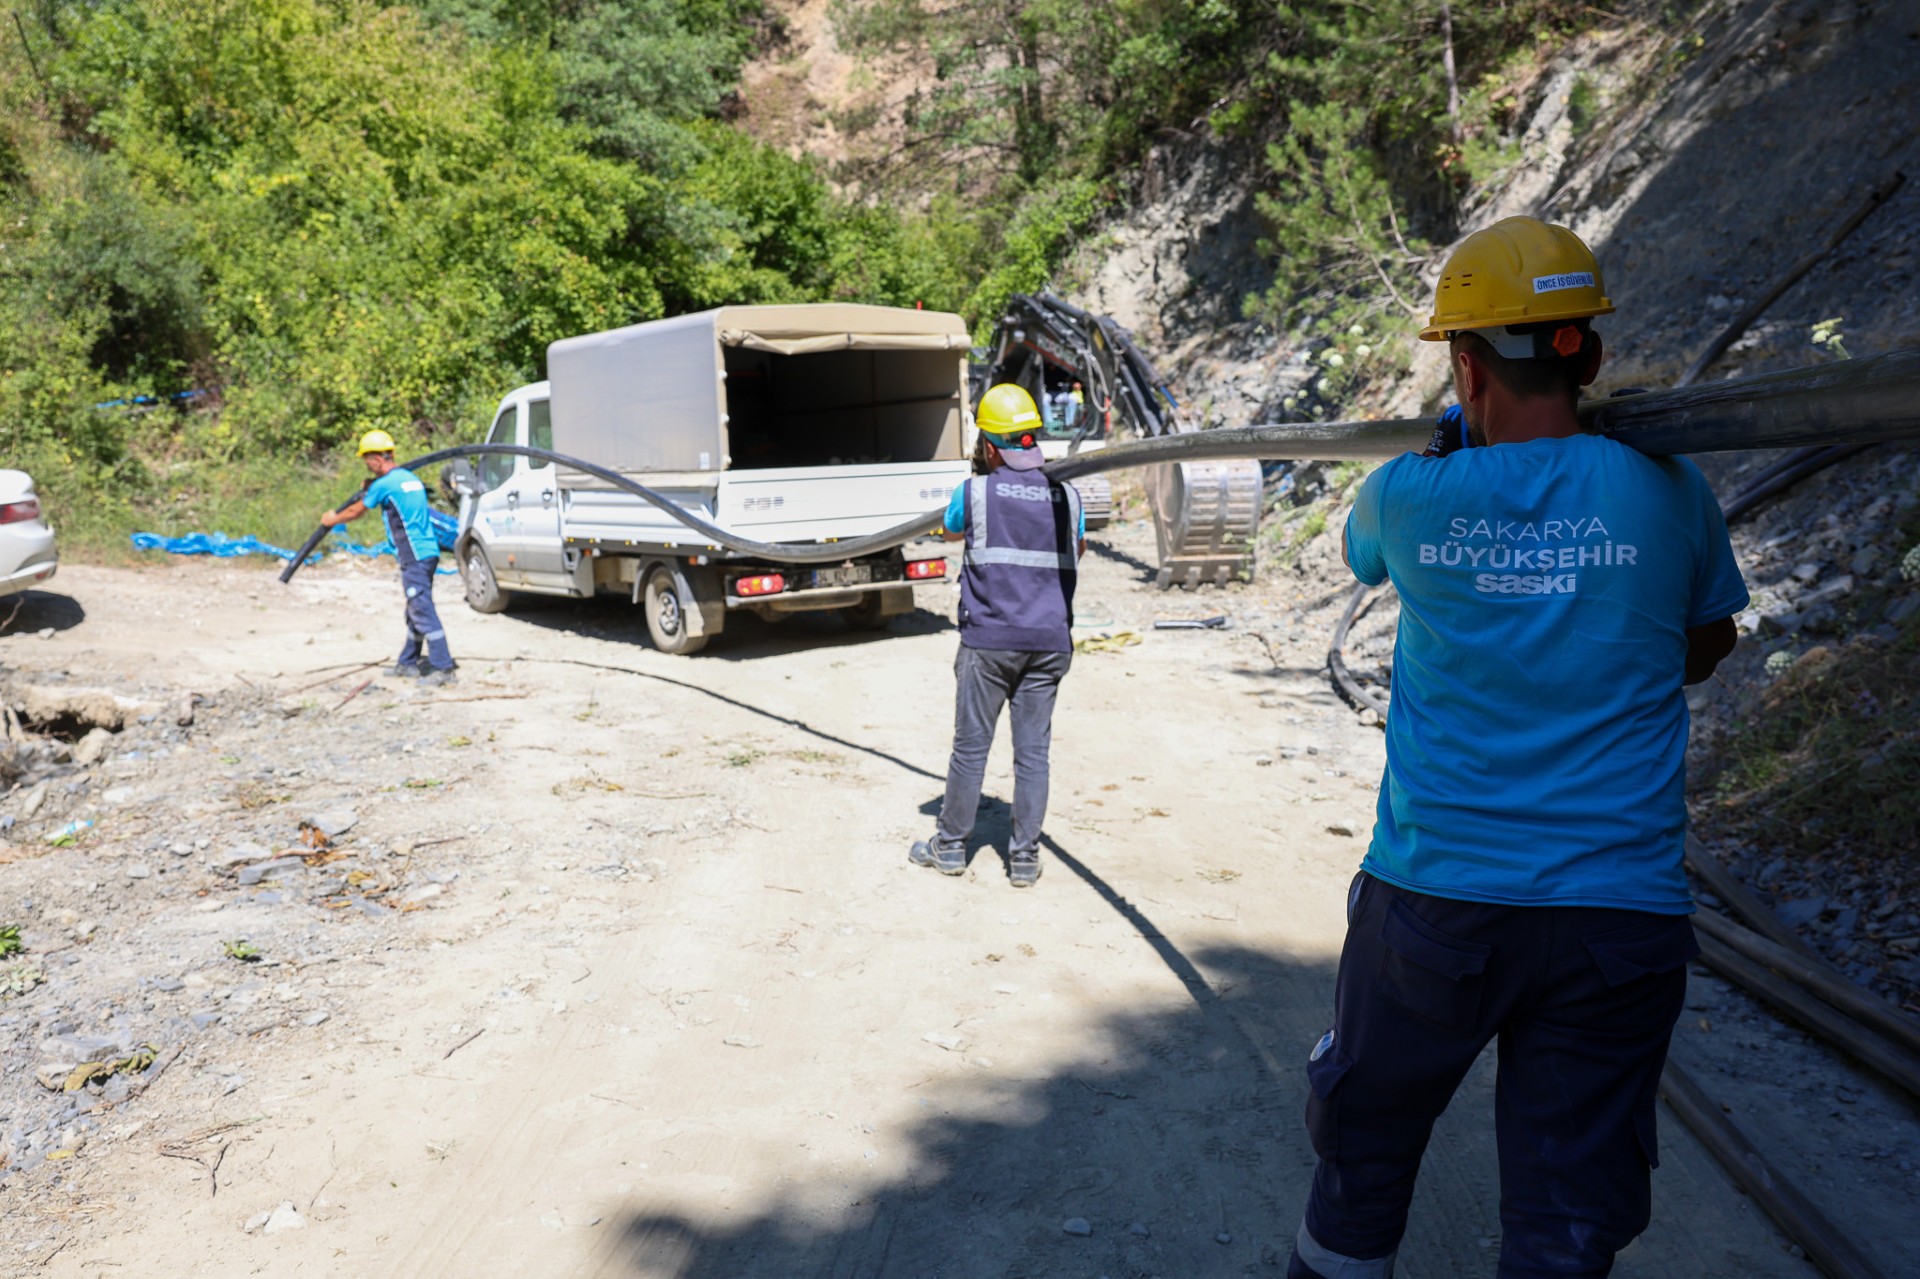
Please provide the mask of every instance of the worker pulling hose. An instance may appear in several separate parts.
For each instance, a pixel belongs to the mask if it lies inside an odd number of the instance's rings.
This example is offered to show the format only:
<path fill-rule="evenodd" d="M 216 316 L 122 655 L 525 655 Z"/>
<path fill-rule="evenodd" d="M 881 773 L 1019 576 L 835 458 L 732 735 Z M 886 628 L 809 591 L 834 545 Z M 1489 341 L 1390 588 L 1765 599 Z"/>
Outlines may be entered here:
<path fill-rule="evenodd" d="M 1577 408 L 1582 427 L 1651 455 L 1856 444 L 1920 437 L 1920 350 L 1901 350 L 1878 356 L 1691 387 L 1587 402 Z M 1429 418 L 1333 423 L 1269 424 L 1168 435 L 1050 461 L 1041 469 L 1058 481 L 1125 468 L 1209 459 L 1382 460 L 1423 448 L 1433 427 Z M 723 529 L 650 488 L 597 464 L 541 448 L 501 444 L 469 444 L 433 451 L 405 462 L 408 470 L 449 460 L 494 455 L 525 456 L 578 470 L 659 508 L 720 549 L 773 561 L 804 565 L 832 564 L 891 549 L 939 529 L 945 509 L 931 511 L 875 534 L 815 545 L 755 541 Z M 317 528 L 280 576 L 287 583 L 329 530 Z"/>

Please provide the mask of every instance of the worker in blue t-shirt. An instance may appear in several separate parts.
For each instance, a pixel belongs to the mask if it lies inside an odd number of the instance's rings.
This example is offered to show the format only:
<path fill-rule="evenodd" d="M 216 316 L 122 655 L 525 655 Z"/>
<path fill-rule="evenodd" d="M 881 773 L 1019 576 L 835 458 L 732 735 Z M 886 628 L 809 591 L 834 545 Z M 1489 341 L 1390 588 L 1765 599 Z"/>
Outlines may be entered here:
<path fill-rule="evenodd" d="M 1483 1048 L 1498 1038 L 1497 1138 L 1502 1180 L 1499 1279 L 1608 1274 L 1615 1254 L 1649 1224 L 1656 1091 L 1696 947 L 1683 856 L 1688 712 L 1682 686 L 1707 679 L 1737 641 L 1733 617 L 1749 603 L 1714 494 L 1690 461 L 1651 457 L 1579 429 L 1575 403 L 1603 361 L 1592 318 L 1613 312 L 1595 257 L 1569 229 L 1512 217 L 1465 239 L 1445 264 L 1423 339 L 1447 342 L 1465 432 L 1441 428 L 1427 454 L 1396 457 L 1366 479 L 1346 523 L 1346 560 L 1363 583 L 1393 582 L 1401 598 L 1383 781 L 1372 841 L 1352 888 L 1332 1026 L 1309 1054 L 1306 1121 L 1319 1161 L 1288 1274 L 1291 1279 L 1385 1279 L 1391 1272 L 1432 1125 Z"/>
<path fill-rule="evenodd" d="M 382 510 L 398 558 L 405 597 L 407 636 L 397 662 L 387 673 L 402 677 L 418 677 L 424 686 L 453 683 L 455 667 L 432 597 L 440 549 L 431 526 L 425 485 L 410 471 L 395 464 L 395 441 L 384 430 L 370 430 L 361 437 L 358 452 L 373 478 L 359 499 L 339 511 L 327 511 L 321 522 L 330 527 L 354 520 L 373 508 Z"/>

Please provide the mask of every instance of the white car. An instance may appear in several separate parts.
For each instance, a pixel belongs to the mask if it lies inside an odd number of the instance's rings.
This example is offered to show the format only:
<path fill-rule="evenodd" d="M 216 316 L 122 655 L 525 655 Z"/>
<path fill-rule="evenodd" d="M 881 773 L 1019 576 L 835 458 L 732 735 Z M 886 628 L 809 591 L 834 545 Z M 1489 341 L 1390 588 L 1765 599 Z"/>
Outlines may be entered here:
<path fill-rule="evenodd" d="M 0 469 L 0 596 L 13 595 L 51 579 L 58 569 L 54 530 L 43 520 L 41 507 L 32 478 L 23 471 Z"/>

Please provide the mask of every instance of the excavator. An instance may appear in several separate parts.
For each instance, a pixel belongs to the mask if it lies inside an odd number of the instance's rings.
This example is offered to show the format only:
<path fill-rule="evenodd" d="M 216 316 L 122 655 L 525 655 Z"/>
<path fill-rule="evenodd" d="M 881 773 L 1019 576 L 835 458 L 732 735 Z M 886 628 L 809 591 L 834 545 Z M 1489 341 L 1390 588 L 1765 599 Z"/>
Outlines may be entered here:
<path fill-rule="evenodd" d="M 989 386 L 1010 382 L 1026 388 L 1043 411 L 1042 449 L 1049 460 L 1103 449 L 1120 434 L 1145 439 L 1193 432 L 1161 375 L 1123 327 L 1108 316 L 1096 316 L 1049 293 L 1011 295 L 983 356 L 970 367 L 970 391 L 975 404 Z M 1250 575 L 1262 494 L 1262 471 L 1256 461 L 1234 459 L 1172 462 L 1145 468 L 1143 478 L 1156 530 L 1159 588 L 1225 582 Z M 1105 474 L 1076 478 L 1090 530 L 1112 518 L 1111 486 Z"/>

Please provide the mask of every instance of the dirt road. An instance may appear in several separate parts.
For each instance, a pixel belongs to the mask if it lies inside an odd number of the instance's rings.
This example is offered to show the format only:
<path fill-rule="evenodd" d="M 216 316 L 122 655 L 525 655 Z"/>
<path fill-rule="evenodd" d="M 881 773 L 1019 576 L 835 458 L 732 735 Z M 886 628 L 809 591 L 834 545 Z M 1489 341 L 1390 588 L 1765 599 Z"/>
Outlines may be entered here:
<path fill-rule="evenodd" d="M 437 695 L 342 669 L 389 656 L 400 612 L 389 571 L 348 565 L 304 573 L 290 589 L 247 567 L 68 568 L 0 648 L 11 685 L 98 685 L 169 708 L 189 689 L 207 697 L 191 729 L 132 719 L 88 784 L 12 830 L 5 898 L 46 981 L 0 1005 L 15 1172 L 4 1182 L 6 1273 L 391 1276 L 1238 1275 L 1283 1267 L 1312 1162 L 1300 1121 L 1305 1053 L 1328 1021 L 1345 892 L 1369 830 L 1382 746 L 1325 688 L 1321 628 L 1291 633 L 1291 588 L 1167 597 L 1141 586 L 1150 531 L 1121 525 L 1090 556 L 1080 615 L 1144 633 L 1141 645 L 1077 657 L 1059 704 L 1046 875 L 1033 891 L 1010 889 L 1002 870 L 1010 760 L 995 752 L 972 871 L 955 881 L 905 863 L 938 803 L 951 721 L 951 587 L 923 588 L 923 609 L 882 636 L 851 635 L 830 619 L 741 624 L 697 659 L 656 655 L 623 605 L 545 606 L 480 618 L 440 587 L 462 681 Z M 1676 1124 L 1663 1119 L 1655 1228 L 1620 1260 L 1629 1277 L 1810 1275 Z M 1435 1139 L 1400 1272 L 1415 1279 L 1490 1273 L 1498 1232 L 1488 1061 L 1481 1063 Z M 180 1053 L 142 1095 L 49 1092 L 32 1077 L 66 1037 L 117 1035 Z M 346 810 L 356 821 L 335 843 L 244 885 L 232 867 L 298 846 L 303 816 Z M 1155 615 L 1231 614 L 1226 632 L 1152 632 Z M 55 822 L 90 814 L 98 824 L 70 848 L 43 842 Z"/>

